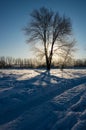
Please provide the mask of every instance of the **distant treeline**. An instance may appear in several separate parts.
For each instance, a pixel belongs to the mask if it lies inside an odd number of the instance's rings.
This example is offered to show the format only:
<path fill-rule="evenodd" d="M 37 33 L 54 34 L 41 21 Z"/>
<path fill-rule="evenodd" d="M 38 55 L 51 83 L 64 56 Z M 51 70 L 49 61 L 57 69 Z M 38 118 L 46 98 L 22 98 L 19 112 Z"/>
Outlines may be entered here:
<path fill-rule="evenodd" d="M 45 62 L 41 60 L 41 61 L 37 59 L 27 59 L 17 58 L 7 57 L 1 56 L 0 59 L 0 68 L 36 68 L 45 67 L 46 65 L 46 63 Z M 66 66 L 77 67 L 86 67 L 86 59 L 80 60 L 82 59 L 76 59 L 78 60 L 73 60 L 71 64 L 71 60 L 68 64 L 66 63 L 64 63 L 65 68 Z M 58 62 L 53 62 L 52 65 L 54 67 L 61 67 L 62 63 L 63 62 L 59 60 Z"/>
<path fill-rule="evenodd" d="M 20 58 L 16 58 L 8 57 L 1 56 L 0 59 L 0 68 L 36 68 L 41 66 L 45 66 L 45 64 L 40 61 L 40 63 L 38 60 L 34 59 L 29 59 L 23 58 L 25 59 Z"/>
<path fill-rule="evenodd" d="M 86 67 L 86 59 L 76 59 L 78 60 L 74 60 L 74 66 L 77 67 Z"/>

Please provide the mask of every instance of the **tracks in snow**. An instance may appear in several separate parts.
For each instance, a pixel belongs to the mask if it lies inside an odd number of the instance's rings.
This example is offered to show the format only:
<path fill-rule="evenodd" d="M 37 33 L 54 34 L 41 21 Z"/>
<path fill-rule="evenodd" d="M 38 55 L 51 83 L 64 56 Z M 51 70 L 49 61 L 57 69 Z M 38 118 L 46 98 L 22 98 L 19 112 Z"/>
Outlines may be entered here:
<path fill-rule="evenodd" d="M 83 94 L 86 90 L 86 84 L 84 85 L 79 85 L 86 82 L 86 76 L 83 77 L 74 79 L 67 79 L 59 81 L 58 83 L 48 87 L 39 89 L 34 95 L 28 95 L 25 97 L 29 99 L 25 101 L 26 102 L 20 104 L 20 103 L 13 107 L 10 106 L 10 109 L 5 111 L 3 112 L 5 113 L 0 113 L 1 121 L 0 119 L 1 128 L 0 130 L 3 128 L 3 130 L 8 128 L 9 130 L 11 130 L 11 127 L 9 128 L 7 127 L 10 126 L 14 126 L 13 130 L 15 130 L 15 124 L 17 125 L 17 129 L 19 130 L 24 128 L 32 130 L 35 128 L 35 130 L 40 130 L 49 129 L 53 130 L 58 127 L 59 127 L 59 130 L 60 130 L 61 124 L 70 118 L 73 120 L 73 115 L 73 113 L 76 118 L 76 114 L 75 113 L 69 111 L 74 111 L 75 106 L 74 105 L 78 103 L 76 102 L 79 102 Z M 64 125 L 65 130 L 67 130 L 66 129 L 70 123 L 69 121 L 69 124 Z M 71 127 L 77 122 L 77 118 L 74 123 L 69 127 L 73 128 Z M 17 99 L 21 98 L 18 95 Z M 4 114 L 5 116 L 7 118 L 4 118 Z M 59 121 L 57 124 L 57 120 L 59 120 Z M 7 124 L 3 126 L 3 124 Z M 56 112 L 56 113 L 53 112 L 57 111 Z M 58 113 L 59 111 L 60 115 Z M 12 114 L 11 115 L 11 116 L 8 115 Z M 62 127 L 61 130 L 63 130 Z M 67 113 L 67 117 L 66 115 Z M 15 98 L 15 95 L 14 96 Z"/>

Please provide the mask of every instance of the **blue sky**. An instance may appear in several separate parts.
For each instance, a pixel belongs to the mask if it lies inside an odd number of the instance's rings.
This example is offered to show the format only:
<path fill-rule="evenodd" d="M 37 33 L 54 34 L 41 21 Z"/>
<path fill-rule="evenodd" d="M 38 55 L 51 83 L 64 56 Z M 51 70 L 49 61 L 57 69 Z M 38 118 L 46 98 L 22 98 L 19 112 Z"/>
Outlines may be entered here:
<path fill-rule="evenodd" d="M 50 8 L 55 11 L 58 11 L 61 15 L 64 14 L 69 17 L 71 18 L 72 22 L 73 30 L 73 34 L 77 42 L 77 46 L 78 50 L 76 53 L 77 58 L 85 58 L 86 56 L 85 52 L 86 52 L 86 30 L 86 0 L 0 0 L 0 56 L 8 56 L 24 58 L 28 58 L 31 56 L 30 53 L 29 47 L 26 43 L 26 37 L 23 32 L 22 29 L 27 24 L 30 19 L 30 15 L 29 15 L 32 11 L 33 9 L 37 9 L 43 6 Z"/>

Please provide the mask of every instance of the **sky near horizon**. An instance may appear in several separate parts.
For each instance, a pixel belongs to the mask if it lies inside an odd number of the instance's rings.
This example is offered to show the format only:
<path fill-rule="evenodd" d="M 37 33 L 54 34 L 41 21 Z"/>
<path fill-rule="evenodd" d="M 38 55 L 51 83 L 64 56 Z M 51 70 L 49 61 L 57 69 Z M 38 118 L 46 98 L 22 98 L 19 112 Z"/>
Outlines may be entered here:
<path fill-rule="evenodd" d="M 34 9 L 38 9 L 43 6 L 44 6 L 58 12 L 62 15 L 64 14 L 69 17 L 71 18 L 72 22 L 73 31 L 73 35 L 75 38 L 77 42 L 76 48 L 77 47 L 76 57 L 79 58 L 86 58 L 86 12 L 86 0 L 0 0 L 0 56 L 11 56 L 15 58 L 19 58 L 17 57 L 24 58 L 30 58 L 31 56 L 30 50 L 28 45 L 26 43 L 26 36 L 25 36 L 23 31 L 22 30 L 23 27 L 27 25 L 27 24 L 30 20 L 30 14 L 33 10 Z"/>

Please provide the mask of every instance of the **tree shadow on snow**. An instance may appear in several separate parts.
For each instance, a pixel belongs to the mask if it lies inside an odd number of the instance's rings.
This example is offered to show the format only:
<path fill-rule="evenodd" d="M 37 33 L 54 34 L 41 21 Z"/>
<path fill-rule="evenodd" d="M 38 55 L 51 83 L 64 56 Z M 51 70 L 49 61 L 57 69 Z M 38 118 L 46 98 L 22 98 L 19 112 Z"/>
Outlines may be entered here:
<path fill-rule="evenodd" d="M 24 80 L 17 80 L 17 75 L 11 75 L 2 79 L 0 77 L 0 81 L 4 80 L 4 85 L 2 87 L 7 85 L 9 87 L 7 83 L 12 83 L 9 85 L 13 85 L 11 89 L 6 90 L 0 93 L 1 97 L 0 98 L 0 125 L 4 124 L 15 119 L 20 116 L 25 112 L 28 111 L 34 107 L 35 107 L 43 103 L 52 99 L 56 96 L 69 89 L 84 82 L 86 82 L 86 77 L 84 78 L 67 79 L 58 77 L 54 75 L 50 75 L 52 74 L 48 71 L 46 71 L 42 72 L 38 70 L 33 70 L 39 74 L 37 76 Z"/>

